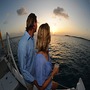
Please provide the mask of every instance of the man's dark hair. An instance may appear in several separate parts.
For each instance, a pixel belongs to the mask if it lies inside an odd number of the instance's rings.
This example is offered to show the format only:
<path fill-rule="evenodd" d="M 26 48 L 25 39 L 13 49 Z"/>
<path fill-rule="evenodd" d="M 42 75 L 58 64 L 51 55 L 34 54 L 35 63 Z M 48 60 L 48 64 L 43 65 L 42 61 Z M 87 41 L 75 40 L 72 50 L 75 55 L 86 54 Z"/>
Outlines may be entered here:
<path fill-rule="evenodd" d="M 26 22 L 26 30 L 27 32 L 31 29 L 33 28 L 35 22 L 37 22 L 37 16 L 33 13 L 29 14 L 29 15 Z"/>

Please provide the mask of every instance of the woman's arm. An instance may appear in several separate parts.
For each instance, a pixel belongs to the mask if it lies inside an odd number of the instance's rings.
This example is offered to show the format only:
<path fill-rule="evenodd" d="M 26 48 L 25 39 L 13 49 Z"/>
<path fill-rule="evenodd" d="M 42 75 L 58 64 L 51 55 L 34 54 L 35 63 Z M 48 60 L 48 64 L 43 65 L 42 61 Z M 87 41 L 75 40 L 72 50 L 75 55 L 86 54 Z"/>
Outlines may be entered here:
<path fill-rule="evenodd" d="M 41 54 L 37 55 L 37 57 L 36 57 L 36 61 L 35 61 L 35 78 L 40 88 L 39 88 L 39 90 L 45 90 L 45 88 L 47 88 L 48 85 L 49 85 L 50 82 L 52 81 L 52 79 L 58 73 L 59 69 L 55 67 L 54 68 L 51 74 L 50 74 L 50 76 L 46 78 L 44 75 L 45 75 L 46 71 L 45 71 L 46 66 L 45 66 L 46 61 L 43 60 L 43 56 Z M 37 86 L 37 85 L 36 85 Z M 38 87 L 37 88 L 38 88 Z"/>
<path fill-rule="evenodd" d="M 43 84 L 40 88 L 40 90 L 45 90 L 45 89 L 52 80 L 54 76 L 58 73 L 59 69 L 55 67 L 53 70 L 53 71 L 49 77 Z"/>

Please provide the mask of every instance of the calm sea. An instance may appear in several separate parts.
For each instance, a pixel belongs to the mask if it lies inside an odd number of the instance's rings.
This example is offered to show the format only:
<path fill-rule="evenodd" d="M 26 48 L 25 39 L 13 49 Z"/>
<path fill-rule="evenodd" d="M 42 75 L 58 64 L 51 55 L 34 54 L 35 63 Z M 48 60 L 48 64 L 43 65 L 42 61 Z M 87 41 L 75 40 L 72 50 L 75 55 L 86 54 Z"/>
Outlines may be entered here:
<path fill-rule="evenodd" d="M 58 61 L 60 65 L 60 69 L 58 74 L 55 76 L 54 80 L 65 86 L 70 87 L 76 87 L 76 85 L 80 77 L 81 77 L 84 83 L 86 90 L 90 90 L 90 41 L 88 40 L 83 39 L 69 36 L 52 36 L 51 41 L 49 48 L 50 54 L 51 57 L 53 62 L 56 61 Z M 17 59 L 17 46 L 18 42 L 20 39 L 20 37 L 18 37 L 10 39 L 13 52 L 15 59 L 16 61 Z M 0 47 L 0 51 L 1 55 L 2 55 L 1 45 Z"/>

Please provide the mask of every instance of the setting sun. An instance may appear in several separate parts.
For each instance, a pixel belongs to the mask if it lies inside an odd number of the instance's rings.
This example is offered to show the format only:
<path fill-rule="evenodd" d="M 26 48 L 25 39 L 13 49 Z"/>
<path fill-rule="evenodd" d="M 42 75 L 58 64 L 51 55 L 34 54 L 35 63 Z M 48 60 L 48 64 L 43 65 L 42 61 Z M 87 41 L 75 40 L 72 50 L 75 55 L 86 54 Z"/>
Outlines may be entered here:
<path fill-rule="evenodd" d="M 57 22 L 58 22 L 56 18 L 50 18 L 46 20 L 48 21 L 47 22 L 50 26 L 51 33 L 54 34 L 57 32 L 58 32 L 58 30 L 59 26 Z"/>
<path fill-rule="evenodd" d="M 50 29 L 52 34 L 55 34 L 57 29 L 57 26 L 52 23 L 48 24 L 50 25 Z"/>
<path fill-rule="evenodd" d="M 64 34 L 64 32 L 66 32 L 68 28 L 67 28 L 69 24 L 69 20 L 62 19 L 58 18 L 57 18 L 52 17 L 48 19 L 48 17 L 46 22 L 50 25 L 51 34 Z"/>

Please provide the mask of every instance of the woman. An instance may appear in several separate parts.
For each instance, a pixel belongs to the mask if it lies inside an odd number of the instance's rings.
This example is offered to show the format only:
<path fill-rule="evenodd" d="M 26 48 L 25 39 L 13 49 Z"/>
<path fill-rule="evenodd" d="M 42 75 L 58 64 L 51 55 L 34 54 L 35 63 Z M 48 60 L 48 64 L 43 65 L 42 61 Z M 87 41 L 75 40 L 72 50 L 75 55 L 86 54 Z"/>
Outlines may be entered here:
<path fill-rule="evenodd" d="M 49 25 L 46 23 L 44 24 L 43 24 L 39 27 L 37 37 L 36 47 L 37 49 L 37 54 L 35 60 L 35 67 L 34 65 L 35 69 L 35 79 L 38 83 L 39 87 L 40 85 L 40 90 L 55 90 L 58 85 L 58 84 L 54 82 L 54 84 L 52 81 L 53 77 L 57 74 L 59 69 L 56 67 L 54 67 L 53 71 L 52 69 L 52 65 L 51 60 L 49 56 L 48 47 L 51 40 L 50 29 Z"/>

